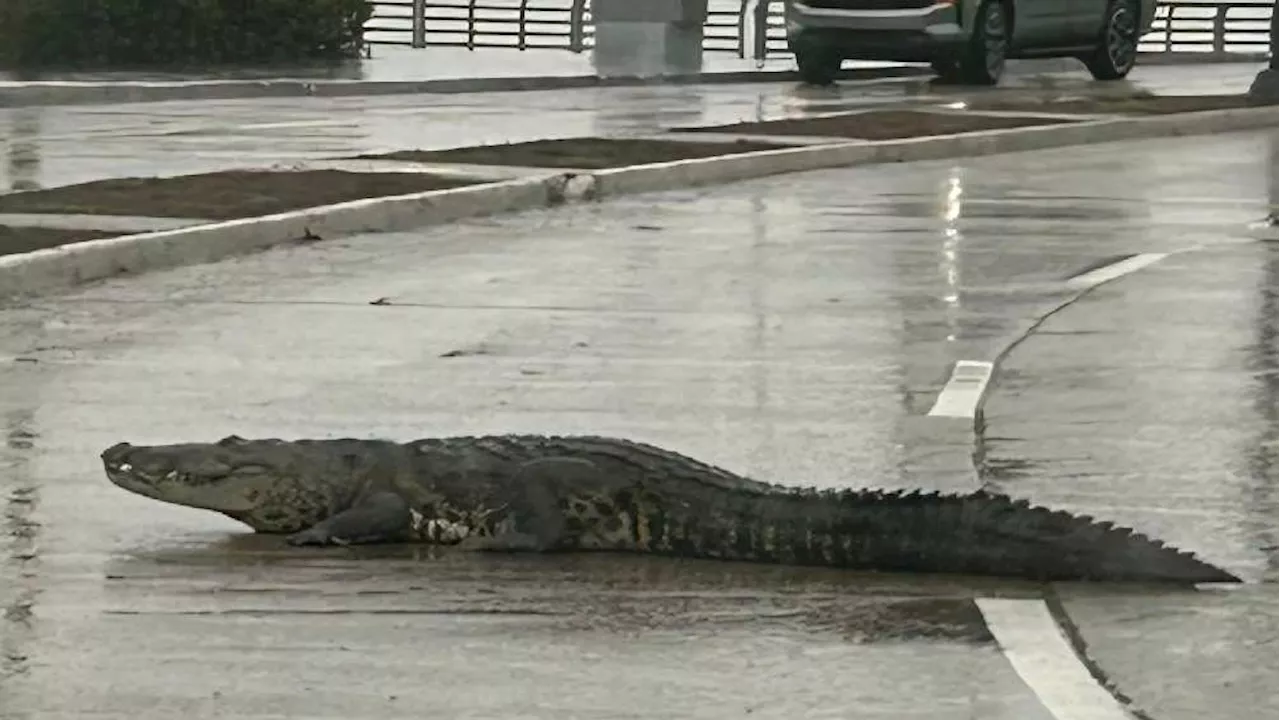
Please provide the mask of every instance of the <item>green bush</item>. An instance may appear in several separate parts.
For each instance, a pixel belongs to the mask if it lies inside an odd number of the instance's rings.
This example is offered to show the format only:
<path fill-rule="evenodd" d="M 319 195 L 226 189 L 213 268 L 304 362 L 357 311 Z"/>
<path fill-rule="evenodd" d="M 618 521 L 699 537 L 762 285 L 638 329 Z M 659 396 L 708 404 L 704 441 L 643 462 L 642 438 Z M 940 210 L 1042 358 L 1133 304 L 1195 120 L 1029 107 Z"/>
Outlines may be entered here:
<path fill-rule="evenodd" d="M 367 0 L 0 0 L 0 64 L 11 67 L 71 67 L 118 68 L 237 64 L 287 63 L 355 57 L 362 47 L 362 26 L 372 12 Z"/>

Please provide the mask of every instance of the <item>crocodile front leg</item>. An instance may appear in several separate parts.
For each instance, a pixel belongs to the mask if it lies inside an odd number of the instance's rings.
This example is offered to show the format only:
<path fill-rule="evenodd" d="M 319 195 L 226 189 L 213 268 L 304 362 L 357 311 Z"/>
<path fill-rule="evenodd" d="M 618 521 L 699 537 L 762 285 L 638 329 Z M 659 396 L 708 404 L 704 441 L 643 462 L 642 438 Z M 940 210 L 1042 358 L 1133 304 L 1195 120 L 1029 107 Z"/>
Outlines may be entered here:
<path fill-rule="evenodd" d="M 568 457 L 554 457 L 534 460 L 524 463 L 513 479 L 506 518 L 493 536 L 468 538 L 461 545 L 466 549 L 488 551 L 527 552 L 542 552 L 553 550 L 562 545 L 566 538 L 567 520 L 560 501 L 574 488 L 583 489 L 595 488 L 602 484 L 602 474 L 595 464 L 585 459 Z"/>
<path fill-rule="evenodd" d="M 412 515 L 408 503 L 395 492 L 373 492 L 350 508 L 327 518 L 306 529 L 288 536 L 285 541 L 291 545 L 341 545 L 398 542 L 405 540 L 412 523 Z"/>

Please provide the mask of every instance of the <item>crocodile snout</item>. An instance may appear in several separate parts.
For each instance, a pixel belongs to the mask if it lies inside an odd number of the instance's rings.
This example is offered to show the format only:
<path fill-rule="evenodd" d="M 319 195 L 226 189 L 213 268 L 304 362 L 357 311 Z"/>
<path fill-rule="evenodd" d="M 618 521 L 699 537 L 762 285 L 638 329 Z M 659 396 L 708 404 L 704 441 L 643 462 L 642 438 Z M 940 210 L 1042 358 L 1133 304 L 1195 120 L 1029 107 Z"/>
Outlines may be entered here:
<path fill-rule="evenodd" d="M 124 489 L 150 497 L 157 497 L 157 486 L 161 481 L 174 479 L 177 474 L 167 463 L 148 456 L 138 457 L 140 448 L 124 443 L 119 443 L 101 452 L 101 457 L 106 476 L 113 484 Z"/>
<path fill-rule="evenodd" d="M 134 447 L 126 442 L 120 442 L 108 448 L 101 453 L 101 458 L 105 465 L 113 467 L 118 467 L 123 463 L 129 452 Z"/>

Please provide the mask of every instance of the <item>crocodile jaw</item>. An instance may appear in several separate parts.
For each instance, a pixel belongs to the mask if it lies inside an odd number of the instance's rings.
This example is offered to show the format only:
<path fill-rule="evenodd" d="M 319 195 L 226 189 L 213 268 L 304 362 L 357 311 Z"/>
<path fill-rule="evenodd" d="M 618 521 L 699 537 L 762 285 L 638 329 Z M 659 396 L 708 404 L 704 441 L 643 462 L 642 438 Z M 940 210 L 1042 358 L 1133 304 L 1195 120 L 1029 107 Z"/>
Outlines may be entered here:
<path fill-rule="evenodd" d="M 193 472 L 170 460 L 153 448 L 134 447 L 126 443 L 121 443 L 104 451 L 101 456 L 106 475 L 113 484 L 133 493 L 168 503 L 228 513 L 244 513 L 255 507 L 253 494 L 246 486 L 245 480 L 229 469 L 225 475 L 210 475 Z M 137 457 L 138 453 L 149 454 L 141 463 Z"/>
<path fill-rule="evenodd" d="M 127 462 L 115 467 L 106 466 L 107 477 L 114 484 L 133 493 L 171 504 L 228 513 L 243 513 L 253 510 L 255 505 L 250 493 L 235 491 L 228 487 L 211 488 L 191 485 L 189 477 L 173 469 L 161 477 L 149 477 L 135 472 Z"/>

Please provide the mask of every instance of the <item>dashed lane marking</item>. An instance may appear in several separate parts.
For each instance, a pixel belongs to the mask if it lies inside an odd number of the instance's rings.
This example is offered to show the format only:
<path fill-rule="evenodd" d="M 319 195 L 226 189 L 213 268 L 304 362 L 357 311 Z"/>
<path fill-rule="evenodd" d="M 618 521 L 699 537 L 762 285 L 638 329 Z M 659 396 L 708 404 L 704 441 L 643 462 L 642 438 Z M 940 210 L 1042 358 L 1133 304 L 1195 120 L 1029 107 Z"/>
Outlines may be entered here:
<path fill-rule="evenodd" d="M 1076 654 L 1042 600 L 995 598 L 977 598 L 976 603 L 1001 650 L 1023 681 L 1056 720 L 1133 720 L 1134 716 L 1109 692 L 1097 682 Z"/>
<path fill-rule="evenodd" d="M 957 361 L 950 378 L 936 399 L 928 415 L 938 417 L 973 418 L 991 377 L 994 366 L 992 362 L 982 361 Z"/>
<path fill-rule="evenodd" d="M 1140 270 L 1167 257 L 1170 253 L 1143 253 L 1130 256 L 1116 262 L 1096 268 L 1070 278 L 1065 282 L 1068 287 L 1081 289 L 1092 287 Z"/>

